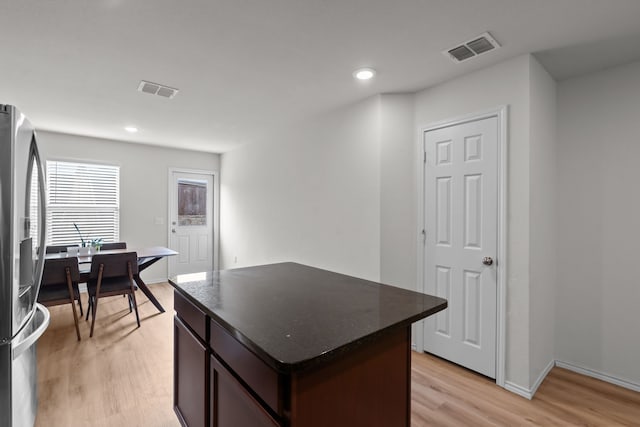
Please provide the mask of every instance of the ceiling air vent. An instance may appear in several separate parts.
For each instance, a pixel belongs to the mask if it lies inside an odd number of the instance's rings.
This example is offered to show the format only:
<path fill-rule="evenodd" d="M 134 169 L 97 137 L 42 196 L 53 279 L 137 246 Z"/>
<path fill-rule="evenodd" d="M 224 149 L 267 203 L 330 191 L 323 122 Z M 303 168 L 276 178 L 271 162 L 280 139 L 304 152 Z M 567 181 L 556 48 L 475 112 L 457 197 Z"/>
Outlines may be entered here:
<path fill-rule="evenodd" d="M 174 88 L 159 84 L 146 81 L 142 80 L 138 87 L 138 91 L 146 93 L 160 96 L 168 98 L 173 98 L 177 94 L 179 90 Z"/>
<path fill-rule="evenodd" d="M 487 32 L 460 45 L 442 52 L 456 62 L 461 62 L 476 56 L 496 49 L 500 47 L 497 41 Z"/>

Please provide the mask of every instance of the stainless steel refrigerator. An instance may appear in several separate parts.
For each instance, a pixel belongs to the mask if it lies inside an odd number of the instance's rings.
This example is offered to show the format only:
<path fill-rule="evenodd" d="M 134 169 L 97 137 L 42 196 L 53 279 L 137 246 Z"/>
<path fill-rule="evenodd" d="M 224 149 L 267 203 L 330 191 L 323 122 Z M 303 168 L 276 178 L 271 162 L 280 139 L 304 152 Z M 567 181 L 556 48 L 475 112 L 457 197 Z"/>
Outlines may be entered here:
<path fill-rule="evenodd" d="M 36 141 L 36 134 L 30 122 L 13 106 L 0 104 L 0 427 L 33 427 L 37 409 L 37 399 L 36 342 L 49 324 L 49 311 L 37 302 L 37 298 L 44 264 L 46 221 L 46 205 L 44 176 Z"/>

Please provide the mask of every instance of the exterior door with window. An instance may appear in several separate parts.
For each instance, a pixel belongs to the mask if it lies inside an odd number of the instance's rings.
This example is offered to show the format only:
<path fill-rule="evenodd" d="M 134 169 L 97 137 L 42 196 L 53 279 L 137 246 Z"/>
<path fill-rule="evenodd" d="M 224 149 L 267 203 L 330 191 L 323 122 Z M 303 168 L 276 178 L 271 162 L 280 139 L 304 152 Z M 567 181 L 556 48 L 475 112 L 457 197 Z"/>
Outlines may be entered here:
<path fill-rule="evenodd" d="M 425 320 L 424 339 L 424 350 L 493 378 L 496 374 L 497 284 L 496 266 L 498 210 L 498 117 L 488 117 L 424 132 L 425 166 L 424 229 L 426 233 L 424 268 L 424 291 L 448 299 L 448 309 Z"/>
<path fill-rule="evenodd" d="M 214 266 L 213 260 L 214 224 L 213 194 L 214 176 L 210 174 L 193 173 L 182 171 L 171 171 L 170 200 L 170 232 L 169 240 L 171 249 L 177 251 L 179 255 L 169 258 L 169 276 L 213 270 Z"/>

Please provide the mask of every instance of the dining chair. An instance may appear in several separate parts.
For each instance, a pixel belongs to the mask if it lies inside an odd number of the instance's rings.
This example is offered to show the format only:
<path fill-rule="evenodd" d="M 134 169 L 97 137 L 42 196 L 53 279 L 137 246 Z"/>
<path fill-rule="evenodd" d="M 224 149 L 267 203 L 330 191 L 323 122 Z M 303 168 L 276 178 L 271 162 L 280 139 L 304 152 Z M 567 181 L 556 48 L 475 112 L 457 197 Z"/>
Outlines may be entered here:
<path fill-rule="evenodd" d="M 70 245 L 58 246 L 54 245 L 52 246 L 46 246 L 46 254 L 56 253 L 67 252 L 68 248 L 68 246 L 72 246 L 74 245 Z"/>
<path fill-rule="evenodd" d="M 80 277 L 78 266 L 78 260 L 75 256 L 66 258 L 48 259 L 45 261 L 38 301 L 46 306 L 52 306 L 71 303 L 77 338 L 79 342 L 81 339 L 78 322 L 78 316 L 76 311 L 75 302 L 77 300 L 80 306 L 80 316 L 82 316 L 82 307 L 78 285 Z"/>
<path fill-rule="evenodd" d="M 126 242 L 116 242 L 114 243 L 105 243 L 101 245 L 100 249 L 103 250 L 127 249 L 127 245 Z M 135 288 L 137 291 L 137 286 Z M 123 297 L 125 296 L 124 294 Z"/>
<path fill-rule="evenodd" d="M 126 253 L 104 254 L 97 254 L 92 257 L 91 268 L 87 284 L 87 288 L 89 295 L 89 306 L 86 317 L 87 321 L 90 311 L 92 315 L 92 319 L 90 333 L 91 338 L 93 335 L 99 299 L 104 297 L 120 295 L 127 295 L 129 302 L 129 311 L 135 310 L 137 325 L 140 328 L 140 323 L 135 293 L 135 278 L 138 274 L 137 252 L 124 252 Z"/>
<path fill-rule="evenodd" d="M 120 249 L 124 249 L 128 248 L 126 242 L 118 242 L 114 243 L 103 243 L 100 247 L 101 250 L 108 250 Z"/>

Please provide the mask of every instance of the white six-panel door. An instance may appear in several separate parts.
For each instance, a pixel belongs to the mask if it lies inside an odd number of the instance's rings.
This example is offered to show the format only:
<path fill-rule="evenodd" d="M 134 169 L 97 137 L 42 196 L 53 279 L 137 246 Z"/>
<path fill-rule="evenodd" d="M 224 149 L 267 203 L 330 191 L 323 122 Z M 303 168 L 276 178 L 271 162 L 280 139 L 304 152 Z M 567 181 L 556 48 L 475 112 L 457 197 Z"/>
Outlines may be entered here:
<path fill-rule="evenodd" d="M 496 376 L 496 307 L 497 281 L 496 272 L 498 184 L 497 179 L 498 151 L 498 117 L 491 117 L 424 132 L 425 166 L 424 228 L 425 232 L 424 291 L 448 299 L 448 308 L 436 315 L 426 319 L 424 333 L 424 350 L 493 378 Z"/>

